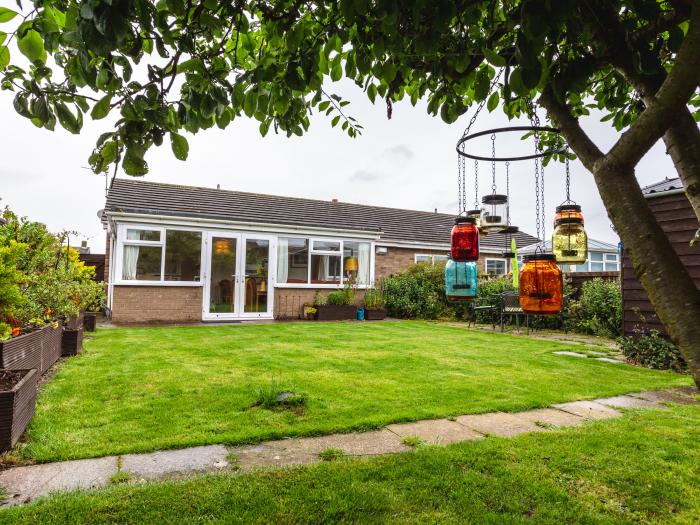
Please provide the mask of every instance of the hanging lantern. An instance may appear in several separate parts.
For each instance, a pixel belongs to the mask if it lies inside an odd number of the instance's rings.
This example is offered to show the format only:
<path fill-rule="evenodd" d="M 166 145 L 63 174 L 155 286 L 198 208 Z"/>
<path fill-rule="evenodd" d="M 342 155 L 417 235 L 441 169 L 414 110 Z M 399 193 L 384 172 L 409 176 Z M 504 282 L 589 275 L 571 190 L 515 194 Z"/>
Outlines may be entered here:
<path fill-rule="evenodd" d="M 520 306 L 526 314 L 535 315 L 556 315 L 561 311 L 563 300 L 563 277 L 562 272 L 558 266 L 554 255 L 547 253 L 537 253 L 524 257 L 524 265 L 519 275 L 519 298 Z"/>
<path fill-rule="evenodd" d="M 460 216 L 455 219 L 455 223 L 451 232 L 451 256 L 454 261 L 465 262 L 478 260 L 479 256 L 479 235 L 475 223 L 475 219 L 471 217 L 464 217 Z"/>
<path fill-rule="evenodd" d="M 504 246 L 504 252 L 502 253 L 502 257 L 508 259 L 512 259 L 515 255 L 512 249 L 512 242 L 513 235 L 519 232 L 519 227 L 511 225 L 501 232 L 504 236 L 505 241 Z"/>
<path fill-rule="evenodd" d="M 219 239 L 214 242 L 214 250 L 216 254 L 222 254 L 229 253 L 230 251 L 230 245 L 228 240 L 224 239 Z"/>
<path fill-rule="evenodd" d="M 450 258 L 447 263 L 445 269 L 446 294 L 448 301 L 462 301 L 475 299 L 477 295 L 478 282 L 477 273 L 478 275 L 476 262 L 461 262 L 455 261 Z"/>
<path fill-rule="evenodd" d="M 562 219 L 567 219 L 571 218 L 576 219 L 580 219 L 582 225 L 583 223 L 583 216 L 581 210 L 581 206 L 576 204 L 562 204 L 556 208 L 554 220 L 555 226 L 556 227 L 556 222 Z"/>
<path fill-rule="evenodd" d="M 587 259 L 588 249 L 587 235 L 584 228 L 582 218 L 576 218 L 575 217 L 558 219 L 555 223 L 555 229 L 552 236 L 552 251 L 555 256 L 558 263 L 563 264 L 581 264 L 585 263 Z"/>
<path fill-rule="evenodd" d="M 352 256 L 345 259 L 345 264 L 344 262 L 346 272 L 357 272 L 358 270 L 358 259 Z"/>
<path fill-rule="evenodd" d="M 505 229 L 508 225 L 507 206 L 508 200 L 506 195 L 494 194 L 483 196 L 482 201 L 483 207 L 481 225 L 482 229 L 488 232 L 499 232 Z"/>
<path fill-rule="evenodd" d="M 480 209 L 473 209 L 475 210 L 470 210 L 466 212 L 466 217 L 473 218 L 475 221 L 475 226 L 478 228 L 476 229 L 480 228 L 481 224 L 481 216 L 482 210 Z"/>

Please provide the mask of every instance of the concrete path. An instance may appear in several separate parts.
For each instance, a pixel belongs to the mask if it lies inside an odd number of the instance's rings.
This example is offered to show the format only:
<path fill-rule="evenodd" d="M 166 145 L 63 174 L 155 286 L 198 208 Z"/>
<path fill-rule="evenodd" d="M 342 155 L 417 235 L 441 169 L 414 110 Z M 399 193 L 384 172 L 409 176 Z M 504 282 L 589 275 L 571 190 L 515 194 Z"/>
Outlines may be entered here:
<path fill-rule="evenodd" d="M 230 447 L 215 445 L 128 455 L 17 467 L 0 472 L 0 484 L 8 495 L 2 505 L 19 505 L 53 492 L 104 487 L 112 483 L 178 478 L 195 473 L 226 471 L 247 472 L 263 468 L 308 464 L 322 461 L 322 453 L 330 448 L 349 456 L 367 456 L 405 452 L 422 443 L 440 445 L 495 436 L 510 437 L 529 432 L 544 432 L 558 428 L 583 425 L 586 421 L 619 417 L 623 414 L 617 409 L 661 409 L 668 403 L 698 404 L 697 391 L 690 386 L 671 390 L 644 392 L 593 400 L 558 404 L 551 407 L 516 413 L 491 413 L 390 425 L 384 429 L 362 433 L 338 434 L 318 437 L 287 439 L 246 446 Z"/>

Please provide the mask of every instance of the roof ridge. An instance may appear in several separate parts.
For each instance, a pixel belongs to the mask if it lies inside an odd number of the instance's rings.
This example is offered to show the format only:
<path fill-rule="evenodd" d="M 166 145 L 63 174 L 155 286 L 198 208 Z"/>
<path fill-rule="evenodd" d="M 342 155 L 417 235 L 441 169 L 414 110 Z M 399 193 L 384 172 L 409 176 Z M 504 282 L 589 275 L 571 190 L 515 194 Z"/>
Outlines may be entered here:
<path fill-rule="evenodd" d="M 225 192 L 231 194 L 239 194 L 255 196 L 259 196 L 289 200 L 323 203 L 329 205 L 343 205 L 360 206 L 368 208 L 384 210 L 403 211 L 424 214 L 430 216 L 441 217 L 454 217 L 455 215 L 451 214 L 404 208 L 389 207 L 358 203 L 341 201 L 336 202 L 320 199 L 314 199 L 302 197 L 297 197 L 245 191 L 213 188 L 202 186 L 168 183 L 156 181 L 148 181 L 135 179 L 115 178 L 114 182 L 142 185 L 148 185 L 186 189 L 195 189 L 211 191 Z"/>

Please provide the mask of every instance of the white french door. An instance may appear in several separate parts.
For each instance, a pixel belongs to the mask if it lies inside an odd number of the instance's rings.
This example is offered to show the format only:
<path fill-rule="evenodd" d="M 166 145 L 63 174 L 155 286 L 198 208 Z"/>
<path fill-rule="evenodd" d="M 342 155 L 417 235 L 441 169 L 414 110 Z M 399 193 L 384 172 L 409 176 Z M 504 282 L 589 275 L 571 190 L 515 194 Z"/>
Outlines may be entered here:
<path fill-rule="evenodd" d="M 212 320 L 273 318 L 273 276 L 275 251 L 273 247 L 274 237 L 260 234 L 244 234 L 224 232 L 208 232 L 205 237 L 206 259 L 205 291 L 203 301 L 203 319 Z"/>

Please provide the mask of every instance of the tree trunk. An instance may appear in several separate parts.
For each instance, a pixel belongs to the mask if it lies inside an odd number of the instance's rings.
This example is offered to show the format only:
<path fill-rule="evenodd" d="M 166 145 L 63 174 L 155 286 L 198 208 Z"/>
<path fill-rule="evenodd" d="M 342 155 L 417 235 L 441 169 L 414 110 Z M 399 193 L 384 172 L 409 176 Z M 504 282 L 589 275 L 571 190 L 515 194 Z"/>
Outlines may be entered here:
<path fill-rule="evenodd" d="M 672 126 L 668 129 L 663 138 L 667 150 L 684 185 L 686 194 L 695 212 L 696 216 L 700 221 L 700 131 L 689 110 L 685 107 L 678 115 Z"/>
<path fill-rule="evenodd" d="M 633 170 L 621 170 L 608 163 L 599 163 L 600 167 L 593 172 L 600 195 L 630 257 L 636 275 L 646 290 L 659 318 L 677 344 L 694 378 L 696 384 L 700 389 L 700 293 L 672 246 L 668 238 L 659 225 L 641 191 Z"/>

